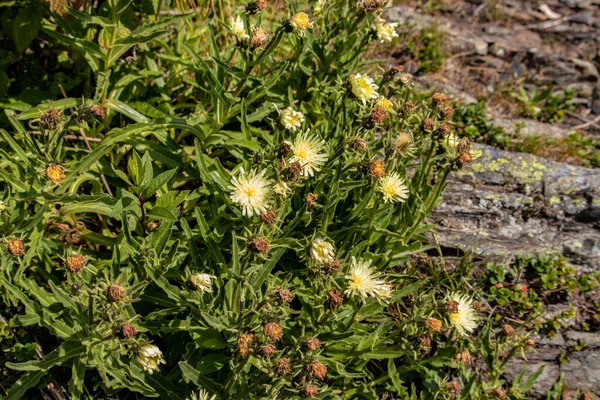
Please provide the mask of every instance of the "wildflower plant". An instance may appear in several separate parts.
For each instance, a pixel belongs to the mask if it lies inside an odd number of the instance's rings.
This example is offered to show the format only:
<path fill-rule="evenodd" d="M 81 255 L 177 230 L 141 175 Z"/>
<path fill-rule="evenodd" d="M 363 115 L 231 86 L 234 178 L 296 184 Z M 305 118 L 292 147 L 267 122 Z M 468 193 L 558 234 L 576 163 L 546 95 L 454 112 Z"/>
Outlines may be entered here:
<path fill-rule="evenodd" d="M 452 120 L 444 99 L 419 96 L 400 66 L 379 70 L 361 56 L 379 41 L 394 39 L 396 24 L 381 20 L 383 0 L 270 3 L 260 0 L 243 5 L 226 1 L 191 9 L 187 2 L 133 2 L 110 0 L 97 9 L 94 2 L 39 2 L 42 39 L 82 69 L 81 83 L 39 104 L 4 102 L 0 149 L 0 234 L 0 297 L 11 332 L 7 340 L 16 343 L 43 336 L 42 350 L 25 359 L 11 358 L 5 365 L 19 377 L 6 384 L 8 399 L 17 399 L 48 383 L 62 386 L 73 400 L 93 391 L 94 396 L 231 399 L 320 397 L 377 399 L 389 392 L 426 399 L 446 393 L 448 370 L 467 381 L 476 377 L 456 367 L 455 354 L 466 349 L 479 327 L 469 298 L 457 296 L 458 316 L 444 312 L 443 303 L 450 294 L 469 290 L 411 262 L 416 255 L 435 248 L 426 237 L 434 228 L 424 220 L 441 200 L 449 175 L 477 157 L 467 139 L 450 140 Z"/>

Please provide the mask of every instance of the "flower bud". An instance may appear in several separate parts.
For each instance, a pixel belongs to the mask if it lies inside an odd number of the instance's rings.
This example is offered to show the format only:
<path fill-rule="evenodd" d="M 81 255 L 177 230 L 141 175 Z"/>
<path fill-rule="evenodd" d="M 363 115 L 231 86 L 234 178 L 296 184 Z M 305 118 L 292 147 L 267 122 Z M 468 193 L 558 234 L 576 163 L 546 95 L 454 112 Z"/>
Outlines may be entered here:
<path fill-rule="evenodd" d="M 289 359 L 285 358 L 280 358 L 276 363 L 276 367 L 278 375 L 286 375 L 290 373 L 291 371 Z"/>
<path fill-rule="evenodd" d="M 271 355 L 273 355 L 277 350 L 276 346 L 272 344 L 267 344 L 262 346 L 261 347 L 261 351 L 263 355 L 266 359 L 269 359 Z"/>
<path fill-rule="evenodd" d="M 126 297 L 126 292 L 124 288 L 116 284 L 112 284 L 108 287 L 107 292 L 107 300 L 110 302 L 116 302 L 120 301 Z"/>
<path fill-rule="evenodd" d="M 262 47 L 267 43 L 268 39 L 268 35 L 266 31 L 261 27 L 256 27 L 252 29 L 251 44 L 253 48 L 258 48 Z"/>
<path fill-rule="evenodd" d="M 242 333 L 238 338 L 238 349 L 241 356 L 245 357 L 249 355 L 250 354 L 250 350 L 255 341 L 255 337 L 254 334 L 250 333 Z"/>
<path fill-rule="evenodd" d="M 445 385 L 445 392 L 454 397 L 458 397 L 460 394 L 462 390 L 459 382 L 455 381 L 452 381 Z"/>
<path fill-rule="evenodd" d="M 160 368 L 160 364 L 165 364 L 162 353 L 158 347 L 154 345 L 146 345 L 141 347 L 138 351 L 137 360 L 142 365 L 143 369 L 151 375 Z"/>
<path fill-rule="evenodd" d="M 458 307 L 459 303 L 457 301 L 451 300 L 447 302 L 446 302 L 445 306 L 448 313 L 454 313 L 458 312 Z"/>
<path fill-rule="evenodd" d="M 85 265 L 86 258 L 82 255 L 75 255 L 77 256 L 72 256 L 67 258 L 66 263 L 66 268 L 72 273 L 77 273 L 83 269 Z"/>
<path fill-rule="evenodd" d="M 457 353 L 455 357 L 455 360 L 465 365 L 466 366 L 470 365 L 472 361 L 471 356 L 468 350 L 466 350 L 463 352 Z"/>
<path fill-rule="evenodd" d="M 274 322 L 272 322 L 265 325 L 263 331 L 265 336 L 269 338 L 274 341 L 281 341 L 283 336 L 283 331 L 280 325 Z"/>
<path fill-rule="evenodd" d="M 22 240 L 19 238 L 12 238 L 7 240 L 7 246 L 9 251 L 13 256 L 18 257 L 24 254 L 24 246 Z"/>
<path fill-rule="evenodd" d="M 53 183 L 56 185 L 60 185 L 60 184 L 65 178 L 64 169 L 62 166 L 55 164 L 50 164 L 46 167 L 45 172 L 45 174 L 48 179 Z"/>
<path fill-rule="evenodd" d="M 426 119 L 423 124 L 423 129 L 428 132 L 432 132 L 435 128 L 435 122 L 433 119 L 429 118 L 430 119 Z"/>
<path fill-rule="evenodd" d="M 91 107 L 90 110 L 93 114 L 97 116 L 101 119 L 104 119 L 106 114 L 106 107 L 99 105 L 95 105 Z"/>
<path fill-rule="evenodd" d="M 531 339 L 527 339 L 526 344 L 526 345 L 530 347 L 534 347 L 536 343 L 535 342 L 535 341 Z"/>
<path fill-rule="evenodd" d="M 311 398 L 312 398 L 317 396 L 319 392 L 317 387 L 313 385 L 307 385 L 304 389 L 304 393 L 306 397 Z"/>
<path fill-rule="evenodd" d="M 314 361 L 314 362 L 310 364 L 308 368 L 309 372 L 312 376 L 317 378 L 319 379 L 323 379 L 326 377 L 327 373 L 327 368 L 324 364 L 319 361 Z"/>
<path fill-rule="evenodd" d="M 249 13 L 254 14 L 260 11 L 266 10 L 268 6 L 268 4 L 267 0 L 257 0 L 253 2 L 252 2 L 247 5 L 246 9 Z"/>
<path fill-rule="evenodd" d="M 492 396 L 498 399 L 503 400 L 507 398 L 506 390 L 502 388 L 494 388 L 490 393 Z"/>
<path fill-rule="evenodd" d="M 134 325 L 128 322 L 126 322 L 122 324 L 121 329 L 121 335 L 124 339 L 128 339 L 134 337 L 138 332 L 138 331 Z"/>
<path fill-rule="evenodd" d="M 413 139 L 411 134 L 405 132 L 401 132 L 392 144 L 393 149 L 397 152 L 401 154 L 406 154 L 407 151 L 412 144 L 413 143 Z"/>
<path fill-rule="evenodd" d="M 441 332 L 442 328 L 442 321 L 438 319 L 434 318 L 427 318 L 425 321 L 426 326 L 430 331 L 437 332 Z"/>
<path fill-rule="evenodd" d="M 308 338 L 306 342 L 306 347 L 311 351 L 315 351 L 319 349 L 321 345 L 321 343 L 319 339 L 317 338 Z"/>
<path fill-rule="evenodd" d="M 212 282 L 213 276 L 208 274 L 202 273 L 197 273 L 189 276 L 189 281 L 193 288 L 199 291 L 209 293 L 213 293 Z"/>
<path fill-rule="evenodd" d="M 318 204 L 317 201 L 317 197 L 315 194 L 311 193 L 309 193 L 306 197 L 306 202 L 309 209 L 311 209 L 314 205 Z"/>
<path fill-rule="evenodd" d="M 287 289 L 280 289 L 275 291 L 275 292 L 284 303 L 288 305 L 293 301 L 294 295 Z"/>
<path fill-rule="evenodd" d="M 511 337 L 513 336 L 515 332 L 514 328 L 510 325 L 509 324 L 505 324 L 503 327 L 503 331 L 504 333 L 507 337 Z"/>
<path fill-rule="evenodd" d="M 254 239 L 253 239 L 248 242 L 248 248 L 253 251 L 255 252 L 259 252 L 264 254 L 268 254 L 269 252 L 269 245 L 267 241 L 263 238 L 259 237 Z"/>
<path fill-rule="evenodd" d="M 385 162 L 382 160 L 378 159 L 374 161 L 369 165 L 369 172 L 374 178 L 378 179 L 384 177 L 386 174 L 386 170 L 385 172 L 386 167 Z"/>
<path fill-rule="evenodd" d="M 422 349 L 423 348 L 427 349 L 431 347 L 431 338 L 427 335 L 422 335 L 417 338 L 419 343 L 419 345 Z"/>

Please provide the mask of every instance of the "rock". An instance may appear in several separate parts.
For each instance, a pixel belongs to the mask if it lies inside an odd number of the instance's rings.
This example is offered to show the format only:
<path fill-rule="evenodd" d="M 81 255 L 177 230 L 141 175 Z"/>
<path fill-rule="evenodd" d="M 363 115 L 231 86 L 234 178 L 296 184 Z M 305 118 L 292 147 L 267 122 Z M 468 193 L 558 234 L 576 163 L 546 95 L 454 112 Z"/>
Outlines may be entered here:
<path fill-rule="evenodd" d="M 572 346 L 578 344 L 578 342 L 582 342 L 586 347 L 591 349 L 600 348 L 600 333 L 594 332 L 590 332 L 572 331 L 573 330 L 565 332 L 565 335 L 568 345 Z"/>
<path fill-rule="evenodd" d="M 523 382 L 531 375 L 543 367 L 543 371 L 536 381 L 533 387 L 526 395 L 536 398 L 544 398 L 558 380 L 560 376 L 560 368 L 554 363 L 546 362 L 528 363 L 522 360 L 516 360 L 508 363 L 505 374 L 508 380 L 513 382 L 524 369 L 525 371 L 522 381 Z"/>
<path fill-rule="evenodd" d="M 596 350 L 591 350 L 572 353 L 568 356 L 565 363 L 561 367 L 561 372 L 564 373 L 564 385 L 570 390 L 593 391 L 600 395 L 600 353 Z"/>
<path fill-rule="evenodd" d="M 506 134 L 514 137 L 523 136 L 521 137 L 530 136 L 541 136 L 551 138 L 559 138 L 568 137 L 572 131 L 557 124 L 552 124 L 544 123 L 529 119 L 493 118 L 491 121 L 494 125 L 503 127 Z"/>

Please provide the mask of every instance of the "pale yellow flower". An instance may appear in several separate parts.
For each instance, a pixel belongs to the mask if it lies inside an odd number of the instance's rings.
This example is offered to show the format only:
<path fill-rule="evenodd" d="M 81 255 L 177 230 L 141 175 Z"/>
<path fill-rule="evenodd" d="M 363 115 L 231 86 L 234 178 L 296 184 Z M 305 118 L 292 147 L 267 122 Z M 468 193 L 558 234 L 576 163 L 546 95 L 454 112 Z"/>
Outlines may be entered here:
<path fill-rule="evenodd" d="M 291 107 L 287 107 L 281 112 L 280 117 L 280 121 L 283 126 L 287 129 L 294 131 L 301 126 L 304 121 L 304 115 L 300 112 L 295 110 Z"/>
<path fill-rule="evenodd" d="M 148 344 L 148 345 L 143 346 L 138 350 L 137 357 L 138 362 L 142 365 L 143 368 L 147 373 L 152 374 L 160 368 L 160 364 L 165 364 L 161 350 L 155 345 Z"/>
<path fill-rule="evenodd" d="M 212 280 L 214 276 L 208 274 L 202 273 L 196 273 L 198 274 L 191 275 L 189 279 L 191 283 L 197 290 L 208 293 L 213 293 L 212 284 Z"/>
<path fill-rule="evenodd" d="M 231 30 L 238 40 L 241 41 L 248 40 L 250 37 L 247 32 L 242 18 L 239 15 L 234 18 L 232 15 L 229 20 Z"/>
<path fill-rule="evenodd" d="M 478 318 L 477 313 L 473 307 L 473 301 L 466 296 L 454 293 L 455 294 L 450 295 L 449 300 L 458 303 L 457 312 L 453 312 L 449 314 L 449 318 L 450 322 L 457 330 L 462 335 L 466 335 L 473 332 L 477 327 L 477 322 Z"/>
<path fill-rule="evenodd" d="M 385 176 L 380 179 L 379 184 L 379 190 L 383 195 L 384 202 L 393 202 L 391 203 L 403 202 L 408 196 L 408 190 L 403 179 L 395 172 Z"/>
<path fill-rule="evenodd" d="M 380 97 L 376 100 L 375 105 L 375 107 L 383 110 L 387 112 L 391 111 L 393 108 L 393 103 L 388 99 L 384 97 Z"/>
<path fill-rule="evenodd" d="M 348 282 L 348 286 L 344 293 L 348 296 L 359 296 L 363 299 L 370 297 L 376 298 L 380 300 L 385 300 L 390 298 L 392 293 L 391 285 L 382 280 L 377 272 L 370 268 L 372 260 L 366 261 L 362 260 L 357 262 L 356 258 L 352 257 L 352 264 L 349 273 L 345 277 Z"/>
<path fill-rule="evenodd" d="M 232 192 L 230 197 L 233 202 L 241 206 L 243 215 L 249 217 L 262 214 L 266 212 L 272 196 L 272 190 L 271 188 L 273 181 L 269 179 L 265 178 L 266 171 L 264 170 L 259 172 L 255 171 L 250 171 L 247 175 L 243 169 L 238 177 L 232 177 Z"/>
<path fill-rule="evenodd" d="M 373 81 L 370 77 L 361 75 L 360 73 L 353 75 L 351 75 L 349 79 L 351 86 L 352 93 L 360 100 L 366 105 L 367 100 L 375 99 L 379 97 L 378 91 L 378 87 Z"/>
<path fill-rule="evenodd" d="M 302 167 L 302 176 L 314 176 L 315 172 L 318 172 L 327 159 L 327 155 L 325 151 L 325 142 L 317 137 L 311 137 L 306 132 L 297 136 L 291 145 L 291 154 L 290 162 L 298 162 Z"/>
<path fill-rule="evenodd" d="M 307 14 L 303 12 L 299 12 L 292 16 L 292 17 L 289 21 L 290 25 L 295 29 L 300 30 L 305 30 L 311 28 L 312 28 L 313 25 L 309 18 Z"/>
<path fill-rule="evenodd" d="M 335 250 L 332 244 L 324 240 L 320 239 L 316 239 L 311 243 L 310 253 L 312 258 L 316 261 L 321 264 L 326 264 L 334 261 L 335 254 Z"/>
<path fill-rule="evenodd" d="M 379 18 L 377 25 L 377 36 L 381 43 L 387 42 L 391 42 L 394 38 L 399 36 L 396 30 L 398 23 L 388 23 L 383 19 Z"/>
<path fill-rule="evenodd" d="M 291 189 L 287 183 L 283 182 L 279 182 L 275 184 L 273 189 L 276 194 L 284 198 L 285 198 L 290 194 L 292 190 Z"/>

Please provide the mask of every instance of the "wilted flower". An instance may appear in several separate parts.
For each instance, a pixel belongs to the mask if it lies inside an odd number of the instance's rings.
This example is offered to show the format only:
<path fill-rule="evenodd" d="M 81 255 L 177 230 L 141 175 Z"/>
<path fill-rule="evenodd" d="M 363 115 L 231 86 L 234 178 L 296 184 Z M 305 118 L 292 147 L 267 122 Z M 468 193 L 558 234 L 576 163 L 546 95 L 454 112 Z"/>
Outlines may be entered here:
<path fill-rule="evenodd" d="M 350 76 L 349 81 L 351 86 L 351 90 L 355 97 L 359 100 L 366 104 L 367 100 L 375 99 L 379 97 L 378 91 L 378 87 L 373 81 L 370 77 L 361 75 L 362 74 L 358 73 Z"/>
<path fill-rule="evenodd" d="M 311 23 L 307 14 L 303 12 L 299 12 L 292 16 L 292 17 L 289 21 L 289 23 L 294 29 L 299 30 L 305 30 L 313 27 L 312 21 Z"/>
<path fill-rule="evenodd" d="M 321 343 L 319 339 L 317 338 L 308 338 L 306 342 L 306 347 L 311 351 L 315 351 L 319 349 L 321 345 Z"/>
<path fill-rule="evenodd" d="M 325 142 L 322 140 L 314 136 L 309 136 L 306 132 L 297 136 L 291 144 L 291 151 L 292 155 L 290 159 L 291 162 L 298 162 L 302 167 L 302 175 L 307 177 L 310 176 L 314 176 L 315 172 L 320 171 L 321 167 L 327 159 L 327 155 L 325 152 Z"/>
<path fill-rule="evenodd" d="M 306 397 L 311 398 L 316 397 L 318 394 L 318 389 L 316 386 L 312 385 L 307 385 L 304 389 L 304 393 Z"/>
<path fill-rule="evenodd" d="M 451 134 L 451 128 L 447 124 L 443 123 L 439 125 L 438 130 L 442 135 L 446 136 L 450 134 Z"/>
<path fill-rule="evenodd" d="M 334 310 L 340 307 L 343 303 L 344 298 L 343 297 L 337 289 L 331 289 L 328 294 L 328 301 L 329 307 L 333 310 Z"/>
<path fill-rule="evenodd" d="M 235 36 L 239 42 L 247 41 L 250 37 L 247 32 L 244 22 L 239 15 L 234 18 L 232 15 L 229 19 L 230 28 L 232 32 Z"/>
<path fill-rule="evenodd" d="M 324 364 L 319 361 L 315 361 L 309 365 L 308 369 L 311 375 L 319 379 L 323 379 L 326 377 L 327 373 L 327 368 Z"/>
<path fill-rule="evenodd" d="M 299 111 L 295 111 L 292 107 L 286 107 L 280 114 L 280 121 L 284 128 L 294 131 L 301 126 L 305 119 L 303 114 Z"/>
<path fill-rule="evenodd" d="M 257 237 L 249 241 L 248 244 L 249 249 L 253 251 L 258 252 L 265 254 L 268 254 L 269 250 L 269 244 L 265 239 L 261 237 Z"/>
<path fill-rule="evenodd" d="M 510 325 L 509 324 L 505 324 L 503 327 L 503 331 L 506 336 L 511 337 L 513 336 L 515 332 L 514 328 Z"/>
<path fill-rule="evenodd" d="M 283 336 L 283 331 L 280 325 L 274 322 L 273 322 L 266 324 L 263 331 L 265 336 L 266 336 L 272 340 L 277 341 L 281 341 Z"/>
<path fill-rule="evenodd" d="M 254 334 L 250 333 L 242 333 L 238 338 L 238 349 L 240 353 L 240 355 L 244 357 L 248 355 L 249 355 L 251 346 L 252 346 L 255 340 L 255 338 Z"/>
<path fill-rule="evenodd" d="M 268 359 L 270 358 L 270 356 L 274 354 L 277 350 L 276 346 L 272 344 L 267 344 L 262 346 L 261 347 L 261 351 L 264 357 Z"/>
<path fill-rule="evenodd" d="M 291 188 L 284 182 L 278 182 L 274 185 L 273 190 L 275 193 L 283 198 L 286 198 L 289 194 L 291 192 Z"/>
<path fill-rule="evenodd" d="M 142 346 L 138 351 L 137 360 L 142 366 L 144 370 L 150 374 L 152 374 L 159 369 L 160 365 L 166 363 L 163 357 L 161 350 L 157 346 L 148 344 L 149 345 Z"/>
<path fill-rule="evenodd" d="M 66 268 L 72 273 L 76 273 L 80 271 L 84 268 L 86 259 L 85 256 L 81 255 L 75 255 L 77 256 L 72 256 L 67 258 L 66 263 Z"/>
<path fill-rule="evenodd" d="M 453 313 L 458 311 L 458 302 L 451 300 L 449 301 L 447 301 L 445 305 L 446 311 L 450 313 Z"/>
<path fill-rule="evenodd" d="M 471 364 L 472 361 L 471 356 L 468 350 L 464 350 L 466 351 L 458 353 L 455 356 L 455 360 L 467 366 Z"/>
<path fill-rule="evenodd" d="M 397 152 L 403 156 L 410 154 L 412 152 L 413 144 L 413 138 L 411 134 L 406 132 L 401 132 L 394 140 L 392 144 L 393 150 Z"/>
<path fill-rule="evenodd" d="M 50 164 L 46 167 L 45 172 L 45 174 L 48 179 L 53 183 L 59 186 L 63 179 L 65 179 L 64 168 L 61 166 L 57 164 Z"/>
<path fill-rule="evenodd" d="M 7 246 L 9 251 L 13 256 L 18 257 L 24 254 L 24 248 L 22 240 L 19 238 L 12 238 L 7 240 Z"/>
<path fill-rule="evenodd" d="M 266 169 L 259 172 L 252 170 L 247 175 L 242 168 L 239 177 L 232 177 L 231 200 L 241 206 L 243 215 L 249 217 L 261 214 L 266 212 L 268 207 L 272 192 L 272 180 L 265 178 Z"/>
<path fill-rule="evenodd" d="M 280 298 L 283 302 L 289 305 L 293 300 L 294 296 L 290 290 L 286 289 L 278 289 L 280 290 L 275 290 L 275 292 Z"/>
<path fill-rule="evenodd" d="M 124 288 L 117 284 L 112 284 L 108 287 L 107 292 L 107 300 L 110 302 L 117 302 L 121 300 L 126 296 L 126 292 Z"/>
<path fill-rule="evenodd" d="M 408 190 L 403 179 L 395 172 L 394 172 L 382 178 L 381 179 L 378 186 L 379 190 L 383 195 L 384 202 L 393 202 L 391 203 L 403 202 L 408 196 Z"/>
<path fill-rule="evenodd" d="M 317 205 L 317 196 L 314 194 L 312 193 L 308 193 L 305 199 L 306 199 L 307 205 L 309 209 L 313 207 L 316 203 Z"/>
<path fill-rule="evenodd" d="M 341 266 L 341 264 L 340 260 L 334 259 L 334 260 L 328 263 L 326 267 L 327 272 L 331 274 L 333 274 L 337 273 Z"/>
<path fill-rule="evenodd" d="M 398 23 L 388 23 L 383 19 L 379 18 L 377 25 L 377 37 L 381 43 L 387 42 L 391 42 L 394 38 L 399 36 L 396 30 Z"/>
<path fill-rule="evenodd" d="M 253 14 L 257 13 L 258 11 L 262 11 L 267 9 L 268 4 L 267 0 L 256 0 L 256 1 L 249 3 L 247 7 L 247 11 Z"/>
<path fill-rule="evenodd" d="M 385 0 L 359 0 L 357 4 L 357 6 L 366 12 L 371 12 L 376 10 L 382 6 L 387 1 Z"/>
<path fill-rule="evenodd" d="M 465 335 L 474 331 L 477 326 L 477 315 L 472 306 L 472 300 L 463 295 L 457 294 L 452 294 L 449 299 L 455 301 L 458 303 L 457 311 L 449 314 L 450 323 L 455 327 L 460 334 Z"/>
<path fill-rule="evenodd" d="M 418 337 L 419 346 L 426 349 L 431 347 L 431 339 L 429 336 L 425 335 L 422 335 Z"/>
<path fill-rule="evenodd" d="M 261 214 L 260 217 L 262 222 L 267 224 L 270 226 L 272 226 L 276 221 L 276 216 L 273 210 L 268 210 L 267 211 Z"/>
<path fill-rule="evenodd" d="M 500 387 L 492 390 L 490 393 L 492 396 L 498 399 L 503 400 L 507 398 L 506 390 Z"/>
<path fill-rule="evenodd" d="M 361 138 L 353 138 L 349 143 L 349 144 L 352 149 L 356 151 L 360 151 L 364 152 L 368 150 L 368 145 L 367 141 Z"/>
<path fill-rule="evenodd" d="M 215 278 L 211 275 L 203 273 L 197 273 L 189 276 L 189 281 L 194 288 L 199 291 L 209 293 L 213 293 L 212 284 L 212 279 Z"/>
<path fill-rule="evenodd" d="M 132 324 L 128 322 L 126 322 L 122 324 L 121 329 L 121 336 L 126 339 L 128 339 L 134 337 L 138 332 L 137 328 Z"/>
<path fill-rule="evenodd" d="M 451 105 L 447 105 L 443 107 L 441 111 L 442 111 L 443 116 L 447 119 L 451 119 L 453 117 L 454 113 L 454 107 L 451 106 Z"/>
<path fill-rule="evenodd" d="M 268 39 L 268 35 L 266 31 L 261 27 L 255 27 L 252 29 L 251 44 L 253 48 L 258 48 L 263 46 L 267 43 Z"/>
<path fill-rule="evenodd" d="M 443 93 L 434 93 L 432 96 L 432 102 L 436 105 L 441 105 L 445 103 L 448 99 L 447 95 Z"/>
<path fill-rule="evenodd" d="M 55 109 L 51 108 L 41 117 L 40 122 L 40 126 L 45 129 L 49 129 L 51 130 L 57 127 L 58 124 L 61 120 L 61 116 L 59 112 Z"/>
<path fill-rule="evenodd" d="M 311 243 L 310 253 L 312 258 L 316 261 L 321 264 L 326 264 L 331 262 L 334 260 L 335 252 L 334 248 L 332 244 L 324 240 L 320 239 L 316 239 Z"/>
<path fill-rule="evenodd" d="M 290 373 L 291 371 L 289 359 L 285 358 L 280 358 L 276 363 L 276 365 L 277 373 L 281 375 L 286 375 Z"/>
<path fill-rule="evenodd" d="M 447 383 L 445 387 L 445 391 L 449 394 L 454 397 L 458 397 L 460 394 L 462 389 L 458 381 L 452 381 L 448 383 Z"/>
<path fill-rule="evenodd" d="M 423 129 L 426 131 L 430 132 L 434 130 L 435 128 L 435 120 L 428 118 L 423 123 Z"/>
<path fill-rule="evenodd" d="M 391 295 L 391 288 L 389 284 L 384 281 L 379 279 L 379 275 L 377 272 L 370 268 L 372 260 L 364 261 L 365 260 L 357 261 L 354 256 L 352 259 L 352 264 L 349 272 L 345 277 L 348 286 L 344 293 L 349 296 L 359 296 L 364 299 L 368 298 L 369 296 L 381 300 L 388 299 Z"/>
<path fill-rule="evenodd" d="M 442 328 L 442 321 L 438 319 L 434 318 L 428 318 L 425 320 L 425 324 L 428 329 L 433 332 L 441 332 Z"/>
<path fill-rule="evenodd" d="M 405 73 L 404 75 L 403 73 L 399 80 L 404 85 L 410 85 L 412 82 L 413 78 L 414 77 L 410 74 Z M 408 101 L 407 103 L 409 103 Z"/>
<path fill-rule="evenodd" d="M 380 178 L 384 177 L 386 173 L 385 168 L 386 168 L 385 163 L 383 160 L 378 159 L 374 161 L 369 165 L 369 171 L 372 176 L 377 179 Z"/>
<path fill-rule="evenodd" d="M 99 117 L 100 119 L 104 119 L 106 115 L 106 107 L 105 107 L 101 105 L 95 105 L 91 107 L 90 110 L 93 114 Z"/>

